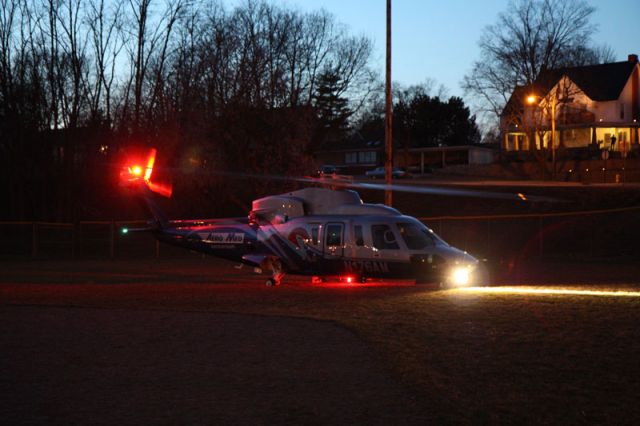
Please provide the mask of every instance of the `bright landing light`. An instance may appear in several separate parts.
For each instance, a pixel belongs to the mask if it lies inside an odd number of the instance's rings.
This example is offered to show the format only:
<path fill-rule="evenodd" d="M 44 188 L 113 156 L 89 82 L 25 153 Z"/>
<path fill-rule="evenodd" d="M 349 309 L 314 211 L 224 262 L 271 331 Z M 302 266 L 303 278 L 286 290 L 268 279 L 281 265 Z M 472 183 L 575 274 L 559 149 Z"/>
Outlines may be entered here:
<path fill-rule="evenodd" d="M 465 286 L 469 284 L 470 280 L 470 269 L 467 267 L 458 267 L 453 270 L 451 275 L 451 279 L 452 283 L 456 286 Z"/>
<path fill-rule="evenodd" d="M 552 295 L 577 295 L 627 297 L 640 297 L 640 291 L 632 291 L 598 290 L 586 290 L 566 288 L 545 288 L 523 287 L 471 287 L 469 288 L 460 289 L 460 291 L 482 293 L 507 294 L 529 294 Z"/>

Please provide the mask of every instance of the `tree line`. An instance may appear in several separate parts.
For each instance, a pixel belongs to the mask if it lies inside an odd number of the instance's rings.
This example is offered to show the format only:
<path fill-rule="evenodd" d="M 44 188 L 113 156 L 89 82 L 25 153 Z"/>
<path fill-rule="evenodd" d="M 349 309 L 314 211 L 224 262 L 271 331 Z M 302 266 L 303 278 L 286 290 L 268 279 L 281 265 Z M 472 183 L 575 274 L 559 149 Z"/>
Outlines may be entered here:
<path fill-rule="evenodd" d="M 210 170 L 238 169 L 247 171 L 296 174 L 308 171 L 310 136 L 315 118 L 313 105 L 319 79 L 329 74 L 341 76 L 335 94 L 355 98 L 366 94 L 374 74 L 369 66 L 373 43 L 364 36 L 353 36 L 326 11 L 305 13 L 261 1 L 249 0 L 230 10 L 219 1 L 98 0 L 0 0 L 0 142 L 4 193 L 11 202 L 14 216 L 53 216 L 62 219 L 73 219 L 79 200 L 69 199 L 77 171 L 98 152 L 115 160 L 120 147 L 133 144 L 157 146 L 173 166 L 208 164 Z M 62 212 L 49 215 L 43 198 L 65 206 Z M 199 185 L 214 184 L 217 178 L 205 175 L 191 180 Z M 84 136 L 102 142 L 88 154 Z M 58 188 L 49 188 L 52 174 L 59 173 Z"/>
<path fill-rule="evenodd" d="M 373 59 L 373 42 L 365 36 L 354 36 L 327 11 L 304 12 L 263 0 L 247 0 L 231 9 L 219 0 L 0 0 L 0 195 L 6 202 L 0 212 L 0 219 L 64 220 L 113 217 L 120 198 L 115 181 L 126 147 L 158 147 L 160 163 L 175 177 L 176 194 L 185 194 L 181 214 L 202 214 L 214 207 L 238 212 L 249 207 L 246 201 L 274 190 L 266 178 L 233 185 L 218 173 L 231 171 L 256 175 L 302 175 L 310 173 L 313 149 L 355 137 L 378 139 L 382 129 L 382 87 Z M 493 26 L 487 27 L 480 41 L 481 58 L 462 82 L 468 97 L 478 102 L 475 110 L 499 113 L 515 87 L 533 82 L 543 69 L 610 59 L 611 50 L 592 48 L 588 37 L 595 30 L 589 20 L 594 10 L 584 0 L 514 0 Z M 460 98 L 448 97 L 443 89 L 434 94 L 433 82 L 408 88 L 396 87 L 394 130 L 396 149 L 477 142 L 480 136 L 472 113 Z"/>

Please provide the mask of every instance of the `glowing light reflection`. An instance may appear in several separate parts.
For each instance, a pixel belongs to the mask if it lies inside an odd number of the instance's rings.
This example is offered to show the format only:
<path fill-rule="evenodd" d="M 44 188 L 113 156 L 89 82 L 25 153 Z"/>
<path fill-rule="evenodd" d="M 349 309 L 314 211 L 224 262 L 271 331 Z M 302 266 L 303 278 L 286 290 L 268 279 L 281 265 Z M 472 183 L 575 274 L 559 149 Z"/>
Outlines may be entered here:
<path fill-rule="evenodd" d="M 530 294 L 553 295 L 578 295 L 597 296 L 620 297 L 640 297 L 640 291 L 612 290 L 591 290 L 564 288 L 548 288 L 526 287 L 471 287 L 458 289 L 458 291 L 474 293 L 514 294 Z"/>

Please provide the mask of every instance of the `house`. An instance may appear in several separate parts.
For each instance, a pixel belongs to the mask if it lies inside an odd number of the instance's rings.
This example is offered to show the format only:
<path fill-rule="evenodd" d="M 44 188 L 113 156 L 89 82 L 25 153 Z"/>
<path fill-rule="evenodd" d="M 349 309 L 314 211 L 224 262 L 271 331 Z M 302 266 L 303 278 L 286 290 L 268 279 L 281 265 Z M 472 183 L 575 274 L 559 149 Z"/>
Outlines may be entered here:
<path fill-rule="evenodd" d="M 321 149 L 314 151 L 314 158 L 317 166 L 325 164 L 330 164 L 338 167 L 341 173 L 352 174 L 364 174 L 365 171 L 373 168 L 384 161 L 384 140 L 366 140 L 358 135 L 355 136 L 338 144 L 332 144 L 332 146 L 326 146 Z"/>
<path fill-rule="evenodd" d="M 394 155 L 394 165 L 405 168 L 413 172 L 422 173 L 435 168 L 443 168 L 453 165 L 475 165 L 490 164 L 497 161 L 499 152 L 491 146 L 477 144 L 475 145 L 443 146 L 435 147 L 422 147 L 403 149 L 397 149 Z"/>
<path fill-rule="evenodd" d="M 459 146 L 425 147 L 394 147 L 393 156 L 393 165 L 415 173 L 423 174 L 435 168 L 441 168 L 452 165 L 469 165 L 490 164 L 496 161 L 499 153 L 495 148 L 488 145 L 463 145 Z M 366 171 L 378 166 L 384 165 L 385 154 L 384 149 L 384 142 L 379 140 L 373 141 L 353 140 L 335 148 L 315 151 L 315 158 L 317 165 L 330 164 L 337 167 L 341 173 L 350 174 L 362 174 Z"/>
<path fill-rule="evenodd" d="M 543 148 L 554 150 L 566 149 L 603 150 L 626 155 L 630 150 L 638 150 L 640 117 L 640 66 L 637 55 L 631 54 L 628 61 L 551 70 L 541 73 L 533 85 L 516 87 L 505 107 L 500 118 L 503 151 L 532 151 Z M 555 127 L 555 147 L 551 145 L 552 134 Z"/>

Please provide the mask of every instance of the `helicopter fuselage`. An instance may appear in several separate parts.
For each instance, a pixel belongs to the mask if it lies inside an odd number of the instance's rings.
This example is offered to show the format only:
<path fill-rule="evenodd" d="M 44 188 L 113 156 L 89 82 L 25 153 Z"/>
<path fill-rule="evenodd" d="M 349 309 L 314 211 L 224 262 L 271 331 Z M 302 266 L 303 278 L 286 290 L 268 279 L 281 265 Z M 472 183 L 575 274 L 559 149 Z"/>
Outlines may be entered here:
<path fill-rule="evenodd" d="M 447 282 L 456 269 L 475 269 L 479 262 L 470 255 L 447 244 L 430 229 L 413 217 L 401 215 L 316 215 L 299 217 L 273 224 L 252 222 L 247 219 L 224 220 L 198 224 L 171 223 L 169 227 L 155 231 L 157 238 L 162 241 L 196 251 L 259 268 L 269 269 L 276 260 L 284 273 L 313 276 L 353 276 L 359 279 L 373 278 L 392 279 L 414 279 L 421 282 Z"/>

